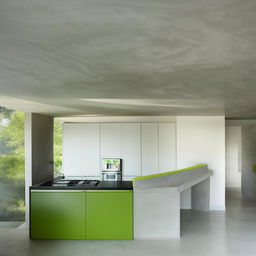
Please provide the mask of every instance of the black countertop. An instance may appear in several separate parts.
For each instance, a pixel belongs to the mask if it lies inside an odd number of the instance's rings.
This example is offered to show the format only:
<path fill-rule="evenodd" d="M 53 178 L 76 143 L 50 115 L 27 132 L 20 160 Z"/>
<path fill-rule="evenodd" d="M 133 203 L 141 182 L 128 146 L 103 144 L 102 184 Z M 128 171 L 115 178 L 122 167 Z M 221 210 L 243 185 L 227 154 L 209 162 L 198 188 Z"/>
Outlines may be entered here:
<path fill-rule="evenodd" d="M 30 189 L 37 190 L 133 190 L 133 188 L 132 181 L 99 181 L 99 182 L 96 186 L 92 185 L 59 185 L 55 185 L 53 180 L 49 181 L 41 184 L 30 186 Z"/>

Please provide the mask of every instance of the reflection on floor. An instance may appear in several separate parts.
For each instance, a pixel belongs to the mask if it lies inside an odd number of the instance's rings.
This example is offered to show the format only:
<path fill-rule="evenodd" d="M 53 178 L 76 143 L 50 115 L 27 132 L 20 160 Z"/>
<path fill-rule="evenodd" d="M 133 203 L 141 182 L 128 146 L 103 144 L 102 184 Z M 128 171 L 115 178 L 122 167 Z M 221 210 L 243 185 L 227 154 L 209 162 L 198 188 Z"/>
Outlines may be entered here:
<path fill-rule="evenodd" d="M 157 240 L 153 241 L 147 240 L 121 241 L 88 241 L 84 240 L 62 241 L 32 241 L 28 239 L 28 231 L 20 229 L 16 230 L 12 229 L 0 229 L 0 256 L 35 256 L 39 255 L 46 256 L 71 256 L 88 256 L 134 256 L 141 256 L 145 255 L 150 256 L 184 255 L 208 256 L 212 255 L 217 256 L 227 255 L 238 256 L 256 256 L 256 244 L 255 240 L 256 230 L 256 202 L 241 199 L 239 191 L 233 190 L 229 190 L 227 193 L 227 208 L 226 212 L 213 211 L 208 213 L 192 211 L 184 211 L 182 214 L 182 238 L 179 240 Z"/>
<path fill-rule="evenodd" d="M 8 221 L 10 222 L 4 221 L 0 221 L 0 229 L 6 228 L 9 229 L 13 229 L 13 228 L 15 229 L 20 227 L 23 223 L 24 222 L 18 222 Z"/>

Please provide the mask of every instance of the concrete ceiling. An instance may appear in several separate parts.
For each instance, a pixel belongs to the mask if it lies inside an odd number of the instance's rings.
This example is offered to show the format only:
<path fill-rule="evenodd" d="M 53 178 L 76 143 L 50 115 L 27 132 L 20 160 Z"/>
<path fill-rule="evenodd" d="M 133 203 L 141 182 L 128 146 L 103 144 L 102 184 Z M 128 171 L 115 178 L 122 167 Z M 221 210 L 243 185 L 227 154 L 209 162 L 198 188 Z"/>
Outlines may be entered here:
<path fill-rule="evenodd" d="M 229 118 L 256 118 L 256 0 L 248 0 L 111 0 L 0 0 L 0 105 L 24 111 L 43 113 L 59 116 L 86 115 L 90 116 L 121 115 L 225 115 Z"/>

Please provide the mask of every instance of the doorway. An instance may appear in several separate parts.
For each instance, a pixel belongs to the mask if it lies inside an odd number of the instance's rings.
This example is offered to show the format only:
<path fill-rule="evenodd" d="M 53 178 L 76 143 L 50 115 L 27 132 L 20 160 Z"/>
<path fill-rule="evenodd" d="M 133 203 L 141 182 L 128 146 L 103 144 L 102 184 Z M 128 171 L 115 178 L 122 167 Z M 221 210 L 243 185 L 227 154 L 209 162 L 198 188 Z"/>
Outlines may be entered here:
<path fill-rule="evenodd" d="M 241 189 L 241 127 L 226 127 L 226 188 L 237 188 Z"/>

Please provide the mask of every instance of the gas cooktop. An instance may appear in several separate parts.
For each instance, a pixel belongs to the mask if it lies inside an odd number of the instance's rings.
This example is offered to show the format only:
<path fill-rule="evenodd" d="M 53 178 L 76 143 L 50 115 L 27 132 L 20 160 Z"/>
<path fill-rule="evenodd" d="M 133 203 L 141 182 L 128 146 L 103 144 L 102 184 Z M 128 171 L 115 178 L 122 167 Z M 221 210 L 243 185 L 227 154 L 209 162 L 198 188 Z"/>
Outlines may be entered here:
<path fill-rule="evenodd" d="M 99 181 L 100 180 L 58 180 L 60 181 L 56 181 L 51 185 L 54 186 L 87 186 L 94 187 L 98 185 Z"/>

